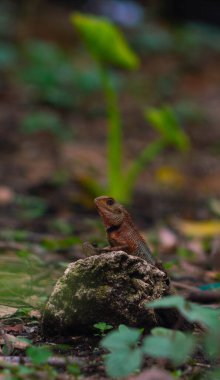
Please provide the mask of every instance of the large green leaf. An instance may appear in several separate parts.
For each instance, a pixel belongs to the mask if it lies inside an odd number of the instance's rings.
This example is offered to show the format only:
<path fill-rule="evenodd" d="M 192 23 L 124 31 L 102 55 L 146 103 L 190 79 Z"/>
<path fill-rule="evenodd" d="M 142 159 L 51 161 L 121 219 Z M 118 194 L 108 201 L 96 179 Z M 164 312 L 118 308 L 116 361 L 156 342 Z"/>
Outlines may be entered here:
<path fill-rule="evenodd" d="M 130 374 L 135 372 L 135 371 L 140 369 L 142 363 L 143 353 L 142 355 L 141 349 L 137 348 L 131 349 L 127 348 L 120 351 L 121 350 L 114 351 L 114 352 L 107 355 L 106 355 L 105 359 L 106 371 L 109 376 L 113 378 L 124 377 L 128 376 Z"/>
<path fill-rule="evenodd" d="M 131 69 L 135 69 L 139 65 L 139 60 L 135 53 L 130 49 L 126 41 L 121 33 L 116 26 L 112 24 L 107 20 L 103 18 L 88 15 L 84 15 L 79 13 L 74 13 L 71 17 L 71 21 L 76 28 L 79 32 L 85 43 L 87 47 L 96 60 L 104 64 L 112 64 L 124 68 Z"/>
<path fill-rule="evenodd" d="M 219 317 L 220 319 L 220 310 L 216 310 L 198 305 L 191 302 L 189 302 L 180 296 L 170 296 L 157 300 L 156 300 L 145 305 L 148 309 L 149 307 L 158 308 L 170 308 L 174 307 L 178 309 L 181 314 L 190 322 L 199 322 L 210 329 L 218 332 L 220 322 Z"/>
<path fill-rule="evenodd" d="M 105 362 L 107 374 L 111 377 L 115 378 L 118 377 L 123 377 L 127 376 L 135 371 L 141 367 L 142 360 L 143 356 L 141 349 L 137 347 L 137 344 L 141 335 L 141 330 L 139 329 L 129 328 L 123 325 L 120 325 L 118 330 L 109 333 L 106 337 L 102 339 L 101 343 L 102 347 L 107 349 L 111 352 L 105 356 Z"/>
<path fill-rule="evenodd" d="M 167 336 L 163 335 L 157 335 L 146 337 L 143 342 L 143 351 L 147 354 L 153 357 L 158 358 L 166 358 L 172 361 L 176 365 L 180 365 L 186 361 L 190 354 L 192 354 L 195 348 L 195 342 L 194 338 L 190 335 L 185 335 L 182 333 L 173 331 L 172 333 L 167 334 Z"/>

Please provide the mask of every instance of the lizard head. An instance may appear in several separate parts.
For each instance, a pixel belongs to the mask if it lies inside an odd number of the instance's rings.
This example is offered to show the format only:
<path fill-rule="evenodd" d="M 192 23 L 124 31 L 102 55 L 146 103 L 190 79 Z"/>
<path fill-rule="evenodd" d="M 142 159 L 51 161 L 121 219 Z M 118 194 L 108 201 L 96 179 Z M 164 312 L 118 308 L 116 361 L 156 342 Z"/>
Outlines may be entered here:
<path fill-rule="evenodd" d="M 124 218 L 124 209 L 122 205 L 121 205 L 117 202 L 111 197 L 107 196 L 101 196 L 97 198 L 96 197 L 94 201 L 105 226 L 105 227 L 109 227 L 119 225 L 121 224 Z"/>

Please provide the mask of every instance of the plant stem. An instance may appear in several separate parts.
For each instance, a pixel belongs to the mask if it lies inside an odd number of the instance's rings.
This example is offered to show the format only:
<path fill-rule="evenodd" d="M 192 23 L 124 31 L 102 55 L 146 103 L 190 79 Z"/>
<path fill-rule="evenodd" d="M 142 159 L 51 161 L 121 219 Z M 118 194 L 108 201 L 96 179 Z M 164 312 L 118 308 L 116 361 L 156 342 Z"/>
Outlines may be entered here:
<path fill-rule="evenodd" d="M 126 189 L 127 199 L 125 199 L 125 201 L 129 201 L 132 194 L 133 189 L 136 182 L 137 178 L 146 165 L 153 161 L 164 148 L 166 146 L 166 142 L 162 138 L 153 142 L 146 147 L 140 154 L 136 160 L 135 160 L 126 174 L 124 178 L 124 188 Z"/>
<path fill-rule="evenodd" d="M 107 171 L 108 175 L 108 190 L 110 195 L 117 198 L 118 194 L 122 191 L 120 191 L 122 156 L 122 132 L 121 117 L 118 104 L 118 100 L 116 91 L 112 83 L 108 70 L 104 66 L 100 66 L 101 75 L 103 84 L 106 101 L 107 110 L 108 116 L 108 144 L 107 163 L 108 167 Z"/>

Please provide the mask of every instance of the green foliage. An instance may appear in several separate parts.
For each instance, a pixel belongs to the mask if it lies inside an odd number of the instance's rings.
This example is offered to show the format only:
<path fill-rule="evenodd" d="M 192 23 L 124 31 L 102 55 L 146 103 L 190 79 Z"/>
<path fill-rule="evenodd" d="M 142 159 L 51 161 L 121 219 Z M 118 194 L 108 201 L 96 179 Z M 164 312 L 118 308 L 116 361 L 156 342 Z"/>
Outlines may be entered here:
<path fill-rule="evenodd" d="M 128 46 L 126 41 L 120 31 L 112 24 L 107 20 L 103 18 L 88 15 L 84 15 L 79 13 L 76 13 L 71 16 L 71 20 L 73 24 L 77 29 L 81 35 L 88 49 L 98 63 L 99 62 L 105 65 L 115 65 L 124 68 L 132 69 L 137 68 L 139 62 L 138 58 L 134 52 Z"/>
<path fill-rule="evenodd" d="M 132 45 L 139 53 L 144 55 L 147 54 L 165 53 L 172 50 L 173 46 L 173 38 L 170 32 L 164 28 L 160 27 L 159 25 L 155 25 L 147 23 L 147 25 L 143 25 L 134 35 L 132 38 Z"/>
<path fill-rule="evenodd" d="M 72 376 L 73 374 L 74 378 L 79 378 L 77 377 L 81 376 L 81 371 L 78 364 L 76 363 L 72 363 L 74 364 L 70 364 L 67 366 L 67 370 Z"/>
<path fill-rule="evenodd" d="M 109 376 L 114 378 L 127 376 L 140 368 L 142 361 L 142 354 L 141 350 L 137 346 L 141 333 L 139 329 L 134 329 L 121 325 L 117 331 L 110 332 L 106 337 L 102 339 L 101 344 L 102 346 L 110 351 L 110 354 L 106 355 L 104 361 L 105 359 L 106 371 Z"/>
<path fill-rule="evenodd" d="M 163 327 L 158 327 L 151 330 L 151 335 L 147 336 L 140 342 L 142 332 L 137 329 L 129 328 L 123 325 L 119 326 L 118 330 L 110 332 L 107 336 L 102 339 L 101 345 L 110 352 L 104 357 L 107 374 L 111 377 L 124 377 L 140 369 L 144 356 L 147 355 L 157 359 L 163 358 L 168 360 L 175 368 L 187 362 L 195 351 L 202 348 L 205 355 L 213 361 L 217 359 L 220 353 L 220 344 L 219 321 L 220 311 L 208 308 L 188 302 L 182 296 L 169 296 L 152 302 L 147 304 L 147 307 L 177 308 L 182 315 L 190 322 L 200 322 L 207 328 L 206 332 L 196 336 L 190 333 L 184 333 L 181 331 L 168 329 Z M 206 379 L 215 379 L 215 372 L 213 376 Z"/>
<path fill-rule="evenodd" d="M 220 352 L 220 334 L 219 329 L 220 309 L 213 309 L 189 302 L 180 296 L 168 296 L 170 297 L 165 297 L 159 300 L 154 301 L 146 305 L 147 307 L 162 308 L 176 308 L 181 314 L 186 319 L 190 322 L 198 322 L 202 324 L 207 330 L 205 334 L 200 338 L 200 342 L 203 348 L 203 350 L 206 356 L 213 360 L 219 356 Z"/>
<path fill-rule="evenodd" d="M 38 41 L 30 41 L 32 42 L 25 45 L 22 52 L 24 62 L 17 74 L 20 80 L 26 85 L 29 90 L 29 97 L 31 96 L 36 100 L 43 101 L 53 106 L 63 108 L 71 108 L 82 100 L 84 96 L 100 89 L 101 87 L 101 83 L 100 78 L 96 70 L 81 68 L 74 67 L 70 56 L 67 54 L 55 44 Z"/>
<path fill-rule="evenodd" d="M 95 59 L 99 66 L 103 86 L 106 99 L 108 118 L 108 136 L 107 140 L 108 148 L 107 160 L 108 164 L 107 177 L 108 183 L 105 189 L 94 181 L 87 181 L 88 189 L 97 195 L 99 195 L 104 192 L 109 193 L 120 201 L 130 201 L 137 178 L 141 172 L 167 145 L 171 145 L 180 150 L 186 150 L 189 146 L 189 141 L 186 135 L 181 129 L 175 115 L 169 107 L 163 107 L 160 109 L 152 109 L 146 113 L 147 117 L 161 136 L 146 147 L 133 162 L 126 172 L 124 170 L 122 166 L 122 122 L 118 103 L 117 94 L 111 80 L 110 74 L 108 69 L 111 64 L 125 68 L 136 68 L 138 60 L 135 54 L 131 50 L 124 39 L 121 35 L 117 28 L 108 21 L 92 16 L 88 16 L 77 13 L 71 17 L 72 24 L 76 27 L 90 52 Z"/>
<path fill-rule="evenodd" d="M 144 355 L 147 355 L 156 358 L 164 358 L 168 359 L 176 366 L 186 362 L 188 358 L 193 352 L 195 348 L 195 340 L 191 335 L 187 335 L 179 331 L 174 331 L 164 328 L 156 328 L 152 330 L 152 335 L 145 337 L 142 343 L 139 342 L 141 335 L 140 329 L 135 329 L 120 325 L 118 331 L 110 332 L 101 342 L 102 346 L 111 352 L 105 356 L 106 373 L 111 377 L 124 377 L 140 369 Z"/>
<path fill-rule="evenodd" d="M 199 62 L 199 60 L 203 55 L 205 51 L 207 55 L 207 51 L 217 53 L 220 51 L 220 45 L 219 41 L 220 35 L 219 29 L 212 26 L 205 25 L 199 24 L 191 23 L 175 30 L 174 37 L 173 35 L 174 41 L 174 48 L 176 52 L 180 54 L 187 59 L 193 61 Z"/>
<path fill-rule="evenodd" d="M 41 346 L 36 347 L 34 346 L 30 346 L 32 347 L 28 347 L 26 351 L 27 355 L 31 361 L 34 365 L 40 365 L 45 364 L 52 355 L 52 353 L 47 347 Z"/>
<path fill-rule="evenodd" d="M 17 50 L 14 45 L 4 42 L 0 42 L 0 70 L 7 70 L 11 68 L 15 63 L 17 61 L 18 55 Z"/>
<path fill-rule="evenodd" d="M 46 211 L 47 206 L 45 201 L 41 198 L 33 196 L 21 195 L 16 195 L 15 199 L 15 203 L 18 208 L 18 211 L 21 217 L 29 220 L 38 218 L 44 215 Z"/>
<path fill-rule="evenodd" d="M 181 122 L 194 123 L 200 123 L 203 121 L 205 121 L 206 117 L 205 110 L 198 105 L 192 102 L 182 100 L 173 105 L 173 109 L 177 117 Z"/>
<path fill-rule="evenodd" d="M 11 241 L 18 241 L 16 242 L 26 241 L 28 236 L 28 232 L 23 230 L 2 230 L 4 231 L 0 231 L 0 236 L 2 240 Z"/>
<path fill-rule="evenodd" d="M 70 138 L 71 136 L 70 132 L 66 129 L 60 117 L 56 114 L 52 112 L 46 111 L 32 111 L 34 112 L 29 112 L 23 119 L 21 124 L 21 128 L 23 132 L 28 133 L 35 133 L 43 131 L 47 131 L 59 138 L 64 139 Z"/>
<path fill-rule="evenodd" d="M 154 23 L 155 22 L 149 22 L 139 28 L 132 37 L 132 46 L 141 54 L 146 55 L 170 53 L 179 54 L 187 62 L 191 62 L 196 59 L 196 64 L 202 64 L 202 58 L 207 51 L 207 50 L 212 53 L 218 53 L 220 50 L 220 35 L 219 28 L 210 25 L 191 23 L 186 24 L 172 28 L 168 28 Z M 201 61 L 198 61 L 200 57 Z"/>
<path fill-rule="evenodd" d="M 168 359 L 176 366 L 180 365 L 187 361 L 188 357 L 192 354 L 195 348 L 195 339 L 191 335 L 187 335 L 179 331 L 175 331 L 163 328 L 163 331 L 158 332 L 158 334 L 153 333 L 153 335 L 145 338 L 143 342 L 143 349 L 144 353 L 155 358 L 164 358 Z"/>
<path fill-rule="evenodd" d="M 213 370 L 207 372 L 201 380 L 219 380 L 220 378 L 220 368 L 218 368 L 220 367 L 216 368 Z"/>
<path fill-rule="evenodd" d="M 113 328 L 114 327 L 104 322 L 100 322 L 95 324 L 94 325 L 94 326 L 97 330 L 98 328 L 99 334 L 96 335 L 104 336 L 107 331 Z"/>
<path fill-rule="evenodd" d="M 189 148 L 190 143 L 188 137 L 180 127 L 178 120 L 175 115 L 175 114 L 171 108 L 167 106 L 164 106 L 159 109 L 153 108 L 146 110 L 145 114 L 146 118 L 151 124 L 160 134 L 166 143 L 173 146 L 178 149 L 183 151 Z"/>
<path fill-rule="evenodd" d="M 54 283 L 63 270 L 52 264 L 45 266 L 45 263 L 37 256 L 31 253 L 31 245 L 30 247 L 30 251 L 22 250 L 16 252 L 18 253 L 7 255 L 0 255 L 0 304 L 11 306 L 18 307 L 19 309 L 16 315 L 22 318 L 26 318 L 33 307 L 40 307 L 45 303 L 47 295 L 48 296 Z"/>
<path fill-rule="evenodd" d="M 81 243 L 81 239 L 77 236 L 69 236 L 62 239 L 44 239 L 41 244 L 43 247 L 49 250 L 67 249 L 71 247 L 76 244 L 80 244 Z"/>
<path fill-rule="evenodd" d="M 220 311 L 189 302 L 180 296 L 169 296 L 158 300 L 151 302 L 146 305 L 147 308 L 176 308 L 182 315 L 184 317 L 190 322 L 198 322 L 202 324 L 206 327 L 212 330 L 217 331 L 219 324 Z"/>
<path fill-rule="evenodd" d="M 56 218 L 58 219 L 54 219 L 51 224 L 53 229 L 57 232 L 58 232 L 64 235 L 71 235 L 73 232 L 74 228 L 72 224 L 67 221 L 64 220 L 60 218 Z"/>

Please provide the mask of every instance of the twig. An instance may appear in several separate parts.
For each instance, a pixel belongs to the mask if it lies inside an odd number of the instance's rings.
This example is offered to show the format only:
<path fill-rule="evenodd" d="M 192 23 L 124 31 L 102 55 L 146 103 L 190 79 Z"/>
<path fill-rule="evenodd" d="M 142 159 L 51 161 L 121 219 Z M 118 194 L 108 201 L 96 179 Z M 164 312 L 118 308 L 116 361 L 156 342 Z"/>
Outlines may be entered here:
<path fill-rule="evenodd" d="M 220 300 L 220 291 L 210 291 L 208 290 L 204 291 L 197 288 L 196 287 L 185 284 L 172 281 L 172 283 L 175 287 L 180 289 L 184 289 L 188 291 L 187 298 L 188 299 L 192 301 L 199 302 L 208 303 L 219 302 Z"/>

